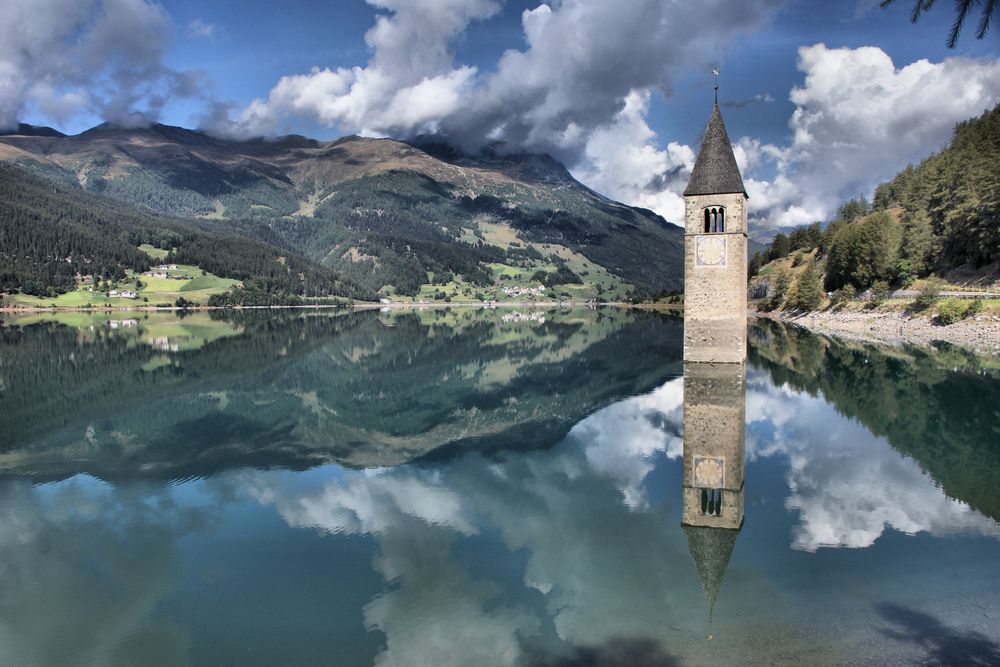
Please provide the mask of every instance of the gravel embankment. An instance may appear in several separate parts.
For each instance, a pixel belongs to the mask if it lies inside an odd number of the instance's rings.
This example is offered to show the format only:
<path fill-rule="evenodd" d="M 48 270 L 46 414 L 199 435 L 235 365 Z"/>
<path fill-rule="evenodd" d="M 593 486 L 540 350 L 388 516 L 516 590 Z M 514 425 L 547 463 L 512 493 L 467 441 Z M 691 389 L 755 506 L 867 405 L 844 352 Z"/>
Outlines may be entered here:
<path fill-rule="evenodd" d="M 988 315 L 971 318 L 946 326 L 935 324 L 929 317 L 912 316 L 898 312 L 849 312 L 820 312 L 797 315 L 785 313 L 757 313 L 757 316 L 793 323 L 804 327 L 814 332 L 858 340 L 874 341 L 892 344 L 929 344 L 939 340 L 973 350 L 979 353 L 1000 356 L 1000 317 Z"/>

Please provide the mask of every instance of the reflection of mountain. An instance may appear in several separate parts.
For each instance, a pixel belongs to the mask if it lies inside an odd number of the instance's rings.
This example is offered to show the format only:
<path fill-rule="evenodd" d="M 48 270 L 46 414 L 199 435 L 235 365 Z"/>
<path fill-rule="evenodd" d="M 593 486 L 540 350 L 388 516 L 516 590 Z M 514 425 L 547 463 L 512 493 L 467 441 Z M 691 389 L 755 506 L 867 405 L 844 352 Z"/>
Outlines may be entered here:
<path fill-rule="evenodd" d="M 0 329 L 5 353 L 0 371 L 5 390 L 0 396 L 0 427 L 6 435 L 2 464 L 6 469 L 56 476 L 82 471 L 108 476 L 139 474 L 167 477 L 207 473 L 229 467 L 307 466 L 334 461 L 353 466 L 392 465 L 443 447 L 537 447 L 554 443 L 588 413 L 622 396 L 645 391 L 678 369 L 680 326 L 654 315 L 621 311 L 555 311 L 543 322 L 503 322 L 499 312 L 429 310 L 418 313 L 362 313 L 241 316 L 243 334 L 213 341 L 196 350 L 182 350 L 163 361 L 161 352 L 114 335 L 86 337 L 69 328 L 46 326 Z"/>
<path fill-rule="evenodd" d="M 859 344 L 842 344 L 814 335 L 802 329 L 767 321 L 752 329 L 751 362 L 768 370 L 775 385 L 785 384 L 813 395 L 820 393 L 844 415 L 859 420 L 873 435 L 885 437 L 894 448 L 918 462 L 951 497 L 965 502 L 978 511 L 1000 521 L 1000 405 L 995 394 L 996 380 L 980 372 L 953 372 L 954 365 L 975 368 L 976 360 L 959 352 L 909 349 L 905 353 Z"/>
<path fill-rule="evenodd" d="M 590 413 L 550 447 L 486 457 L 476 453 L 433 462 L 357 471 L 330 465 L 303 471 L 238 468 L 203 479 L 175 480 L 180 473 L 286 460 L 301 466 L 334 454 L 305 438 L 335 423 L 361 434 L 414 443 L 446 427 L 450 416 L 436 417 L 433 391 L 504 423 L 517 417 L 527 433 L 544 391 L 569 414 L 630 386 L 628 358 L 663 354 L 663 375 L 680 369 L 670 358 L 680 340 L 676 324 L 629 314 L 546 313 L 545 325 L 504 326 L 500 313 L 428 311 L 412 315 L 245 317 L 234 327 L 245 332 L 170 356 L 170 363 L 146 372 L 145 386 L 127 372 L 115 372 L 122 387 L 102 393 L 118 406 L 138 404 L 128 393 L 146 391 L 148 410 L 73 407 L 65 426 L 40 427 L 34 441 L 5 454 L 31 472 L 41 470 L 45 450 L 91 424 L 96 443 L 118 428 L 122 442 L 98 461 L 82 447 L 76 467 L 120 476 L 110 484 L 81 475 L 57 483 L 32 485 L 17 476 L 0 477 L 0 563 L 6 593 L 0 605 L 0 664 L 167 664 L 510 665 L 514 667 L 628 664 L 744 664 L 875 664 L 889 654 L 900 663 L 920 663 L 923 646 L 907 652 L 871 613 L 890 599 L 994 640 L 997 632 L 982 612 L 995 602 L 994 578 L 1000 525 L 945 495 L 915 463 L 817 396 L 772 383 L 766 370 L 752 369 L 746 376 L 747 519 L 733 551 L 712 625 L 705 627 L 703 598 L 718 586 L 735 530 L 704 528 L 731 541 L 696 545 L 685 535 L 682 458 L 700 444 L 708 456 L 743 457 L 718 450 L 714 434 L 693 432 L 690 407 L 701 405 L 705 416 L 721 415 L 736 384 L 703 383 L 703 400 L 679 377 Z M 238 451 L 225 432 L 174 431 L 179 419 L 231 411 L 270 430 Z M 384 393 L 387 410 L 413 403 L 398 425 L 372 407 L 369 430 L 357 396 L 364 391 Z M 53 374 L 78 364 L 81 382 L 98 376 L 87 355 L 94 338 L 71 347 L 75 360 L 52 361 Z M 485 398 L 513 396 L 515 386 L 529 412 L 519 415 L 491 410 Z M 60 399 L 51 386 L 19 383 L 52 407 Z M 29 366 L 4 357 L 0 375 L 10 382 Z M 560 383 L 555 360 L 593 372 L 595 380 L 573 371 Z M 731 444 L 739 422 L 732 411 L 725 436 Z M 312 408 L 329 415 L 327 423 L 311 421 Z M 288 441 L 266 441 L 284 427 Z M 139 477 L 169 474 L 169 484 Z M 67 408 L 86 402 L 65 393 Z M 162 441 L 144 437 L 165 427 Z M 309 384 L 316 398 L 297 396 Z"/>

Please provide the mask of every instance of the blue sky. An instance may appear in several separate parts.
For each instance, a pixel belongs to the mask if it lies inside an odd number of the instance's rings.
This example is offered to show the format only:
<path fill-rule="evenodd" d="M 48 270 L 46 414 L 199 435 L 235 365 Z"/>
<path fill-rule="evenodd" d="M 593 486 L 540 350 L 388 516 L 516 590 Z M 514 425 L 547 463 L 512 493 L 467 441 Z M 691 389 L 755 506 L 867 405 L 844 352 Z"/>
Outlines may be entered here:
<path fill-rule="evenodd" d="M 940 2 L 916 24 L 909 23 L 910 0 L 900 0 L 883 10 L 874 2 L 798 0 L 783 5 L 768 26 L 719 55 L 722 101 L 744 100 L 769 93 L 775 102 L 725 111 L 732 133 L 741 131 L 774 143 L 789 134 L 788 119 L 795 107 L 788 99 L 789 90 L 803 80 L 795 65 L 799 46 L 821 42 L 830 47 L 879 46 L 899 65 L 925 58 L 936 62 L 953 56 L 994 57 L 1000 56 L 1000 41 L 996 33 L 976 41 L 969 26 L 956 49 L 946 49 L 945 40 L 953 15 L 950 3 Z M 362 0 L 291 0 L 278 11 L 272 2 L 259 0 L 172 0 L 162 3 L 177 25 L 177 38 L 165 60 L 176 69 L 202 68 L 208 71 L 219 96 L 244 105 L 265 94 L 284 74 L 306 72 L 314 66 L 329 67 L 364 65 L 371 54 L 363 35 L 373 24 L 377 9 Z M 654 96 L 649 122 L 656 133 L 690 143 L 696 142 L 702 131 L 711 99 L 711 72 L 704 69 L 682 72 L 682 79 L 669 98 Z M 539 6 L 539 1 L 506 2 L 502 13 L 488 20 L 475 22 L 454 45 L 456 60 L 490 72 L 505 49 L 525 49 L 521 12 Z M 321 126 L 300 117 L 289 122 L 287 130 L 320 138 L 333 138 L 344 133 L 341 128 Z M 191 105 L 183 105 L 167 114 L 164 123 L 192 126 Z M 188 36 L 185 28 L 194 20 L 216 27 L 212 38 Z M 87 129 L 86 121 L 69 129 Z"/>
<path fill-rule="evenodd" d="M 437 131 L 471 151 L 497 139 L 510 149 L 549 153 L 566 163 L 578 178 L 606 195 L 678 218 L 682 192 L 711 103 L 711 65 L 720 67 L 720 102 L 759 222 L 766 227 L 789 226 L 827 217 L 845 197 L 865 193 L 900 168 L 945 145 L 955 122 L 983 112 L 1000 101 L 1000 43 L 996 31 L 976 41 L 973 16 L 955 50 L 944 47 L 953 12 L 951 2 L 940 2 L 915 25 L 909 22 L 910 0 L 880 10 L 877 0 L 822 2 L 815 0 L 555 0 L 546 4 L 519 0 L 290 0 L 280 5 L 262 0 L 13 0 L 0 20 L 0 125 L 17 121 L 47 124 L 74 134 L 105 119 L 128 124 L 157 120 L 235 138 L 293 132 L 324 139 L 351 133 L 399 137 Z"/>

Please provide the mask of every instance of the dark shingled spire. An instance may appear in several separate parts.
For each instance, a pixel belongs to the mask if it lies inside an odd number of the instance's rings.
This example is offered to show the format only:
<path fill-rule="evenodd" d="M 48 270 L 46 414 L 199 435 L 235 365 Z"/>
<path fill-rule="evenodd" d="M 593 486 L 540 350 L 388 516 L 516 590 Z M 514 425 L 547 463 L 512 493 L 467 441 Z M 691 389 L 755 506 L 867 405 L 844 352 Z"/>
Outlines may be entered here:
<path fill-rule="evenodd" d="M 682 528 L 687 538 L 690 551 L 711 613 L 717 598 L 739 531 L 732 529 L 683 525 Z"/>
<path fill-rule="evenodd" d="M 742 193 L 747 194 L 739 171 L 719 108 L 716 104 L 710 117 L 692 173 L 684 195 L 700 195 Z"/>

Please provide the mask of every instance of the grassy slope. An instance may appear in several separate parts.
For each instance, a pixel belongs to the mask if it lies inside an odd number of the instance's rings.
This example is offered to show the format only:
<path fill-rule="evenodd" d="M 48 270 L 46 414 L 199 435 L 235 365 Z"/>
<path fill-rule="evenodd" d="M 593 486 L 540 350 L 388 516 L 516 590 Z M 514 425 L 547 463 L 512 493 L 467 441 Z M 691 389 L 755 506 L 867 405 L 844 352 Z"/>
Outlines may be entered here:
<path fill-rule="evenodd" d="M 118 288 L 123 290 L 134 289 L 134 281 L 136 277 L 144 284 L 138 291 L 139 299 L 110 298 L 99 292 L 88 291 L 89 284 L 80 284 L 76 290 L 51 298 L 19 294 L 9 297 L 16 305 L 38 307 L 73 308 L 81 308 L 89 306 L 138 307 L 146 305 L 167 304 L 172 305 L 181 297 L 197 304 L 206 304 L 212 295 L 223 293 L 235 285 L 240 285 L 239 281 L 222 278 L 209 273 L 202 275 L 202 270 L 198 266 L 178 265 L 178 269 L 166 273 L 186 277 L 182 279 L 158 278 L 146 275 L 139 275 L 129 272 L 129 278 L 121 283 Z"/>
<path fill-rule="evenodd" d="M 138 248 L 154 259 L 161 260 L 167 257 L 168 251 L 153 246 L 149 244 L 142 244 Z"/>
<path fill-rule="evenodd" d="M 470 228 L 464 228 L 460 241 L 472 244 L 481 241 L 489 245 L 506 250 L 510 248 L 532 248 L 540 253 L 544 259 L 530 261 L 528 266 L 518 266 L 497 262 L 488 265 L 495 281 L 492 287 L 483 287 L 468 283 L 457 276 L 450 283 L 426 283 L 415 298 L 418 301 L 438 301 L 446 298 L 456 301 L 478 300 L 476 296 L 501 302 L 526 300 L 545 301 L 563 300 L 584 301 L 601 298 L 607 301 L 623 300 L 633 286 L 583 255 L 563 245 L 527 241 L 512 227 L 503 223 L 480 221 Z M 550 259 L 552 255 L 558 256 L 572 272 L 579 275 L 584 284 L 557 285 L 549 289 L 540 297 L 514 297 L 503 294 L 503 287 L 536 287 L 539 283 L 531 277 L 538 271 L 555 272 L 559 266 Z M 391 296 L 392 290 L 386 290 L 386 295 Z"/>

